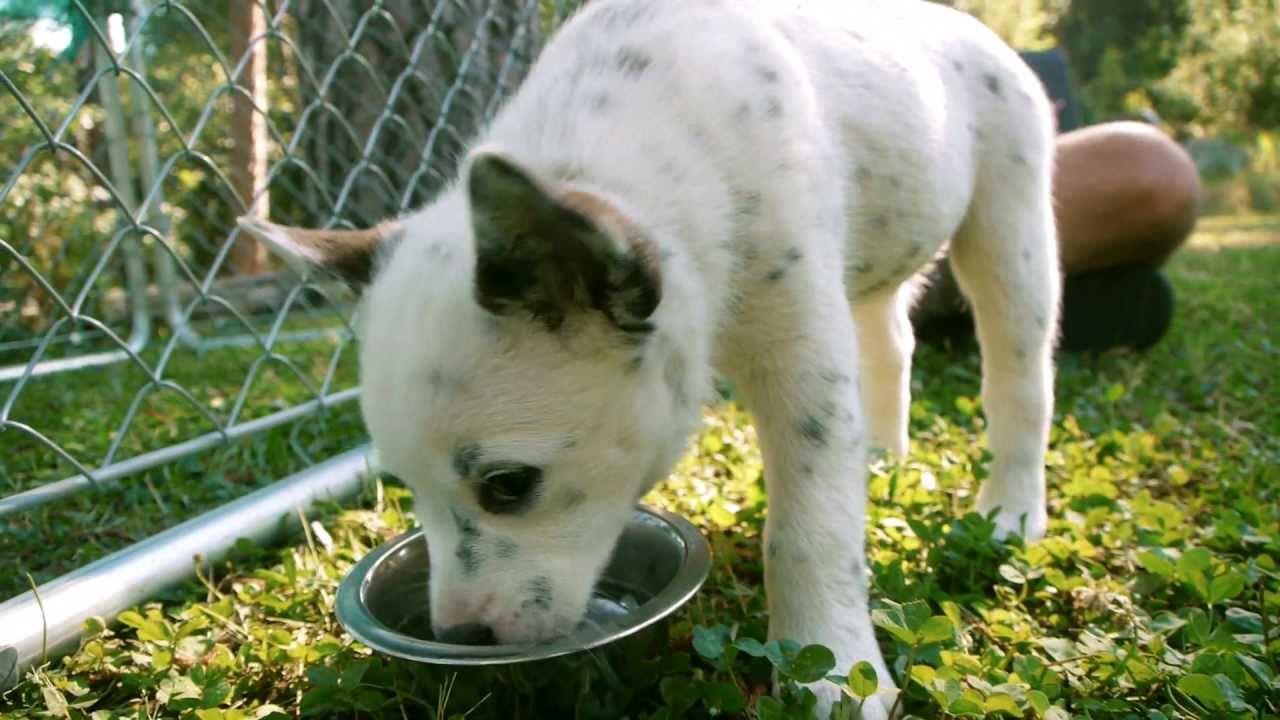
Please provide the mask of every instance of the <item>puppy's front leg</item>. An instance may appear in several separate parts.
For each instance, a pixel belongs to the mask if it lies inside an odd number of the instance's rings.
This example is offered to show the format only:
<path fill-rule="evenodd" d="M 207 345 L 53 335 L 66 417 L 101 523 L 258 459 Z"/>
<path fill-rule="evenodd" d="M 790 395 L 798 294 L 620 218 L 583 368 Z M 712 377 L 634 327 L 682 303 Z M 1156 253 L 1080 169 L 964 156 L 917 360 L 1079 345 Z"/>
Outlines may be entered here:
<path fill-rule="evenodd" d="M 856 357 L 853 327 L 847 306 L 833 300 L 831 306 L 807 313 L 809 326 L 797 341 L 791 331 L 786 341 L 764 343 L 740 373 L 739 388 L 755 417 L 764 463 L 769 506 L 765 530 L 765 579 L 771 616 L 770 636 L 826 645 L 836 654 L 837 672 L 844 673 L 857 661 L 867 660 L 878 670 L 883 696 L 864 705 L 863 718 L 884 719 L 893 699 L 894 682 L 881 656 L 870 621 L 865 543 L 866 461 L 868 442 L 855 371 L 851 369 Z M 824 718 L 840 691 L 825 680 L 810 687 L 819 697 L 819 717 Z"/>

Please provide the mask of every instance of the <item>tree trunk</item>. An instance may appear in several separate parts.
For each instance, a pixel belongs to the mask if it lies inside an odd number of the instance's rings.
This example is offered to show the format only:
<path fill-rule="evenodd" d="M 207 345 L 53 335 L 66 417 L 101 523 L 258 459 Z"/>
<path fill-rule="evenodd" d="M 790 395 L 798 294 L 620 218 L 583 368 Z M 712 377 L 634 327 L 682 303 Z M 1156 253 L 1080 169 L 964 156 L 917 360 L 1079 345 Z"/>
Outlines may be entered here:
<path fill-rule="evenodd" d="M 265 12 L 257 0 L 228 0 L 231 31 L 232 62 L 239 64 L 240 70 L 235 83 L 240 87 L 234 97 L 230 178 L 236 193 L 249 213 L 266 217 L 269 209 L 269 198 L 266 188 L 268 167 L 267 100 L 267 42 L 261 38 L 267 27 Z M 243 233 L 230 253 L 229 264 L 233 271 L 243 276 L 261 273 L 266 265 L 267 249 Z"/>

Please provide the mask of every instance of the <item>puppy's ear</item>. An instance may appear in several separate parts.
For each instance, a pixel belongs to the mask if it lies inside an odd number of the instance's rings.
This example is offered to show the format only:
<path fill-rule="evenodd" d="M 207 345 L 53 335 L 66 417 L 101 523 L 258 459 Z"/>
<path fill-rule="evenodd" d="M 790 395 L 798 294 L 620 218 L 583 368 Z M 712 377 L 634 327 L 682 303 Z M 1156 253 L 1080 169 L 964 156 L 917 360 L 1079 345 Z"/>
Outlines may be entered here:
<path fill-rule="evenodd" d="M 649 319 L 661 299 L 660 276 L 652 242 L 614 206 L 597 195 L 578 191 L 556 192 L 544 186 L 527 171 L 499 152 L 483 149 L 471 154 L 467 171 L 467 190 L 477 253 L 475 296 L 478 303 L 493 314 L 528 313 L 555 330 L 574 313 L 598 311 L 624 333 L 646 333 L 652 329 Z"/>
<path fill-rule="evenodd" d="M 286 261 L 299 274 L 305 275 L 313 268 L 324 271 L 336 277 L 353 290 L 360 291 L 366 287 L 372 277 L 376 256 L 385 244 L 397 241 L 402 227 L 398 221 L 389 221 L 364 230 L 318 229 L 307 229 L 276 224 L 257 217 L 243 216 L 236 221 L 241 229 L 265 244 Z"/>

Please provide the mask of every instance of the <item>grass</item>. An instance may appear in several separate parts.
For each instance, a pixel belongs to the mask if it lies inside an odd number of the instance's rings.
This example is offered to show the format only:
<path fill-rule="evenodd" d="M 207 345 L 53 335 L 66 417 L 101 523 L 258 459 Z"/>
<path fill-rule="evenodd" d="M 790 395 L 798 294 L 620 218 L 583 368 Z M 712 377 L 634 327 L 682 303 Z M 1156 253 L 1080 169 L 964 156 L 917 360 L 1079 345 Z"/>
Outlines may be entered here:
<path fill-rule="evenodd" d="M 334 364 L 329 394 L 357 384 L 353 346 L 331 337 L 301 342 L 280 342 L 274 349 L 276 358 L 266 361 L 259 347 L 229 347 L 198 352 L 179 346 L 163 365 L 163 378 L 192 394 L 185 396 L 172 388 L 153 388 L 148 375 L 133 362 L 122 362 L 95 369 L 34 378 L 17 396 L 9 419 L 31 426 L 88 467 L 96 467 L 122 432 L 117 460 L 173 444 L 213 431 L 206 411 L 224 423 L 242 396 L 244 409 L 238 420 L 247 421 L 313 399 Z M 164 465 L 93 492 L 85 492 L 0 520 L 0 555 L 41 583 L 244 494 L 363 441 L 364 433 L 354 401 L 257 437 Z M 77 473 L 73 465 L 59 458 L 40 441 L 19 431 L 4 431 L 0 463 L 0 497 L 37 487 Z M 171 339 L 162 328 L 140 356 L 151 368 L 159 368 Z M 25 573 L 0 572 L 0 601 L 29 588 Z M 286 330 L 303 330 L 318 324 L 335 327 L 336 317 L 289 321 Z M 137 397 L 142 399 L 131 422 L 124 426 L 126 412 Z M 14 388 L 13 383 L 0 384 L 0 407 Z M 13 356 L 0 362 L 26 362 L 26 357 Z M 265 334 L 269 319 L 256 329 Z"/>
<path fill-rule="evenodd" d="M 1280 398 L 1280 296 L 1280 220 L 1210 219 L 1169 269 L 1180 299 L 1173 333 L 1148 354 L 1060 358 L 1057 407 L 1048 459 L 1051 525 L 1047 539 L 1030 545 L 995 543 L 988 521 L 967 511 L 986 460 L 975 352 L 922 347 L 915 362 L 911 454 L 904 462 L 872 466 L 868 530 L 879 640 L 903 689 L 901 708 L 914 717 L 1133 718 L 1280 718 Z M 702 528 L 712 543 L 716 565 L 705 589 L 677 615 L 663 646 L 569 659 L 547 665 L 457 673 L 381 657 L 346 636 L 332 614 L 333 592 L 344 573 L 366 551 L 412 525 L 412 499 L 392 479 L 383 480 L 353 508 L 326 507 L 313 515 L 308 533 L 282 549 L 244 548 L 215 572 L 132 611 L 109 627 L 95 619 L 78 653 L 39 668 L 0 702 L 7 717 L 130 717 L 595 718 L 806 717 L 807 695 L 795 682 L 824 676 L 831 665 L 824 647 L 764 642 L 767 624 L 758 538 L 767 506 L 760 484 L 762 468 L 749 415 L 727 402 L 708 411 L 706 426 L 675 473 L 645 501 L 683 513 Z M 857 668 L 847 679 L 847 714 L 871 688 Z M 267 438 L 243 445 L 248 466 Z M 775 669 L 784 682 L 778 698 L 767 693 Z M 173 483 L 204 483 L 195 473 Z M 22 556 L 38 563 L 45 547 Z"/>

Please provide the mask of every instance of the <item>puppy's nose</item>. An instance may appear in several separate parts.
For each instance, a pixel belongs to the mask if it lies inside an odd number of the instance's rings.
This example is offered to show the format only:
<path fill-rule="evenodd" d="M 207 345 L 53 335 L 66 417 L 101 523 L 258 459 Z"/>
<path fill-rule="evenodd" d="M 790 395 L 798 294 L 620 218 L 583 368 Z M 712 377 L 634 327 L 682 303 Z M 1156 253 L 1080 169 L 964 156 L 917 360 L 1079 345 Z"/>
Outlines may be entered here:
<path fill-rule="evenodd" d="M 479 646 L 496 644 L 496 637 L 491 627 L 482 623 L 464 623 L 447 628 L 437 634 L 437 640 L 442 643 Z"/>

